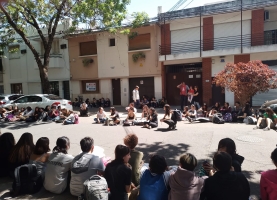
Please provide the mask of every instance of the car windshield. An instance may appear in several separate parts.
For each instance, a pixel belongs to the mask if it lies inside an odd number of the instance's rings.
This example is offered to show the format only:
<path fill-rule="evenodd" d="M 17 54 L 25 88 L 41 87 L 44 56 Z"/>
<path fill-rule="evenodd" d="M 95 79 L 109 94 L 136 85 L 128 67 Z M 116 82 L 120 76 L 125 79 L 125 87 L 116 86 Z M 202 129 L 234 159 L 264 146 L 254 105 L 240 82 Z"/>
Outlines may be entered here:
<path fill-rule="evenodd" d="M 2 96 L 1 97 L 0 95 L 0 100 L 2 100 L 6 98 Z"/>
<path fill-rule="evenodd" d="M 45 95 L 44 97 L 50 100 L 62 100 L 62 98 L 56 95 Z"/>

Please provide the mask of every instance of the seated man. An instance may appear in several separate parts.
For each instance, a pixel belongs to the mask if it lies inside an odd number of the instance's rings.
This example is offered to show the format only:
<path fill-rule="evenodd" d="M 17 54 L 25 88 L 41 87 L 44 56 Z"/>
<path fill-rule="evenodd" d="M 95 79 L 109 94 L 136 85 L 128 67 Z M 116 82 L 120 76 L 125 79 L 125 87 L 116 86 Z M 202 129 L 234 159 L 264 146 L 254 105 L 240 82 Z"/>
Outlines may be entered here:
<path fill-rule="evenodd" d="M 86 103 L 84 101 L 80 106 L 80 116 L 88 116 L 88 107 Z"/>
<path fill-rule="evenodd" d="M 77 196 L 81 195 L 83 192 L 83 183 L 93 175 L 101 174 L 105 171 L 104 165 L 102 161 L 99 157 L 92 154 L 94 147 L 94 143 L 93 139 L 89 137 L 84 137 L 80 142 L 82 152 L 73 159 L 71 166 L 71 171 L 70 192 L 72 195 Z"/>
<path fill-rule="evenodd" d="M 271 108 L 266 108 L 265 113 L 263 115 L 264 118 L 261 117 L 258 119 L 256 127 L 252 128 L 255 130 L 256 129 L 263 128 L 264 131 L 267 131 L 271 129 L 274 129 L 276 125 L 277 121 L 277 116 Z"/>
<path fill-rule="evenodd" d="M 224 152 L 216 152 L 213 158 L 213 164 L 217 171 L 213 174 L 212 169 L 210 172 L 211 177 L 206 179 L 204 185 L 204 189 L 201 195 L 200 199 L 203 200 L 241 200 L 245 200 L 249 199 L 250 193 L 250 188 L 249 183 L 245 176 L 240 172 L 234 172 L 232 166 L 232 157 L 228 153 Z"/>

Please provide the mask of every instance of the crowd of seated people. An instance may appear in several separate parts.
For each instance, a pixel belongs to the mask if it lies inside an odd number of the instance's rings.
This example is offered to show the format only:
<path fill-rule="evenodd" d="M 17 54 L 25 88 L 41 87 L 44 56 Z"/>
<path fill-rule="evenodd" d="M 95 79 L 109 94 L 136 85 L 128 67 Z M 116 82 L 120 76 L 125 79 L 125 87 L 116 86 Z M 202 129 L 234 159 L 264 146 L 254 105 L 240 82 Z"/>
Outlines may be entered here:
<path fill-rule="evenodd" d="M 163 155 L 153 154 L 150 158 L 149 163 L 145 163 L 143 159 L 144 154 L 136 149 L 139 140 L 136 134 L 127 134 L 123 140 L 124 145 L 117 145 L 115 149 L 115 159 L 105 164 L 102 157 L 94 152 L 94 139 L 90 137 L 81 138 L 80 142 L 81 152 L 74 157 L 68 153 L 70 146 L 70 141 L 68 137 L 64 136 L 58 138 L 52 152 L 49 147 L 50 143 L 48 137 L 40 137 L 34 145 L 32 133 L 25 133 L 21 135 L 20 139 L 16 142 L 12 133 L 7 132 L 0 135 L 0 157 L 2 161 L 2 165 L 0 165 L 0 177 L 8 176 L 13 177 L 15 169 L 25 164 L 34 164 L 39 175 L 43 181 L 43 187 L 48 191 L 55 194 L 62 194 L 68 187 L 72 195 L 78 197 L 82 195 L 84 191 L 83 183 L 94 175 L 98 175 L 102 176 L 106 179 L 110 193 L 110 199 L 115 200 L 122 199 L 126 200 L 130 199 L 145 200 L 215 200 L 247 200 L 250 196 L 250 189 L 249 182 L 243 174 L 241 165 L 245 157 L 237 154 L 236 145 L 232 139 L 228 138 L 221 139 L 218 144 L 217 152 L 213 155 L 212 163 L 205 161 L 201 164 L 201 168 L 198 174 L 194 172 L 198 162 L 196 157 L 190 153 L 186 153 L 180 156 L 179 161 L 175 166 L 168 166 L 166 159 Z M 260 184 L 260 191 L 262 200 L 272 200 L 277 198 L 277 171 L 275 169 L 261 173 Z M 271 160 L 277 168 L 277 147 L 271 154 Z"/>
<path fill-rule="evenodd" d="M 97 100 L 98 99 L 94 98 L 91 101 L 88 97 L 84 102 L 82 99 L 83 98 L 75 98 L 75 102 L 74 100 L 73 105 L 75 107 L 79 107 L 84 103 L 86 103 L 88 107 L 93 108 L 91 107 L 97 108 L 101 107 L 106 108 L 104 107 L 109 107 L 111 106 L 111 102 L 109 98 L 101 98 Z"/>

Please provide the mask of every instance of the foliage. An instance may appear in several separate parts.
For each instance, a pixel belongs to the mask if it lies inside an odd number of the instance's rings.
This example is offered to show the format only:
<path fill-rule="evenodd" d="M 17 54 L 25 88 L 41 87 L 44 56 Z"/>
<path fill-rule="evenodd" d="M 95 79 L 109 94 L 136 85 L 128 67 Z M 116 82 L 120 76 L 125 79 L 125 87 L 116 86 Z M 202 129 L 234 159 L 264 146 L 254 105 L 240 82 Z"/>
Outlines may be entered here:
<path fill-rule="evenodd" d="M 134 62 L 136 62 L 140 59 L 145 59 L 146 56 L 144 52 L 137 52 L 139 53 L 135 53 L 132 55 L 133 61 Z"/>
<path fill-rule="evenodd" d="M 243 104 L 247 102 L 252 97 L 258 93 L 262 93 L 266 92 L 270 89 L 277 88 L 277 79 L 276 77 L 277 73 L 266 65 L 259 61 L 251 61 L 247 63 L 240 62 L 236 64 L 228 63 L 223 71 L 219 72 L 214 79 L 214 83 L 218 86 L 221 86 L 234 93 Z"/>
<path fill-rule="evenodd" d="M 122 27 L 122 21 L 126 18 L 127 12 L 126 6 L 130 3 L 130 0 L 10 0 L 5 3 L 0 4 L 0 49 L 6 47 L 10 44 L 24 42 L 29 48 L 33 54 L 38 66 L 42 85 L 43 93 L 49 93 L 48 67 L 53 40 L 56 34 L 68 34 L 77 30 L 80 25 L 87 24 L 116 33 L 119 28 Z M 44 50 L 43 59 L 40 59 L 39 53 L 34 47 L 28 35 L 28 31 L 33 30 L 40 39 Z M 61 21 L 68 18 L 72 19 L 72 23 L 68 30 L 64 30 L 60 32 L 57 31 L 58 24 L 61 24 Z M 134 24 L 137 28 L 141 22 L 146 22 L 147 15 L 137 13 L 133 15 L 139 19 L 134 19 Z M 131 32 L 127 28 L 120 30 L 123 34 L 128 34 Z"/>
<path fill-rule="evenodd" d="M 89 58 L 85 58 L 85 60 L 84 58 L 82 62 L 84 66 L 87 66 L 91 64 L 92 62 L 93 64 L 93 59 Z"/>

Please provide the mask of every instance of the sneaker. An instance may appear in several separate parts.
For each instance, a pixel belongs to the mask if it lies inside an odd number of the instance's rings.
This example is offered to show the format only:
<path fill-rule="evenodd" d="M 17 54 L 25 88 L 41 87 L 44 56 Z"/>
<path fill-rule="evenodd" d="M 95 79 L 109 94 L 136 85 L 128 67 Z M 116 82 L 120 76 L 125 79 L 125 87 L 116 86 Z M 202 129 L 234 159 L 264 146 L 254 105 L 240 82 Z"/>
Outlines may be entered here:
<path fill-rule="evenodd" d="M 269 131 L 270 129 L 271 128 L 267 127 L 262 130 L 266 131 Z"/>
<path fill-rule="evenodd" d="M 260 127 L 256 126 L 252 129 L 255 130 L 260 129 L 258 128 Z"/>
<path fill-rule="evenodd" d="M 192 123 L 192 119 L 189 117 L 186 118 L 188 119 L 190 123 Z"/>

